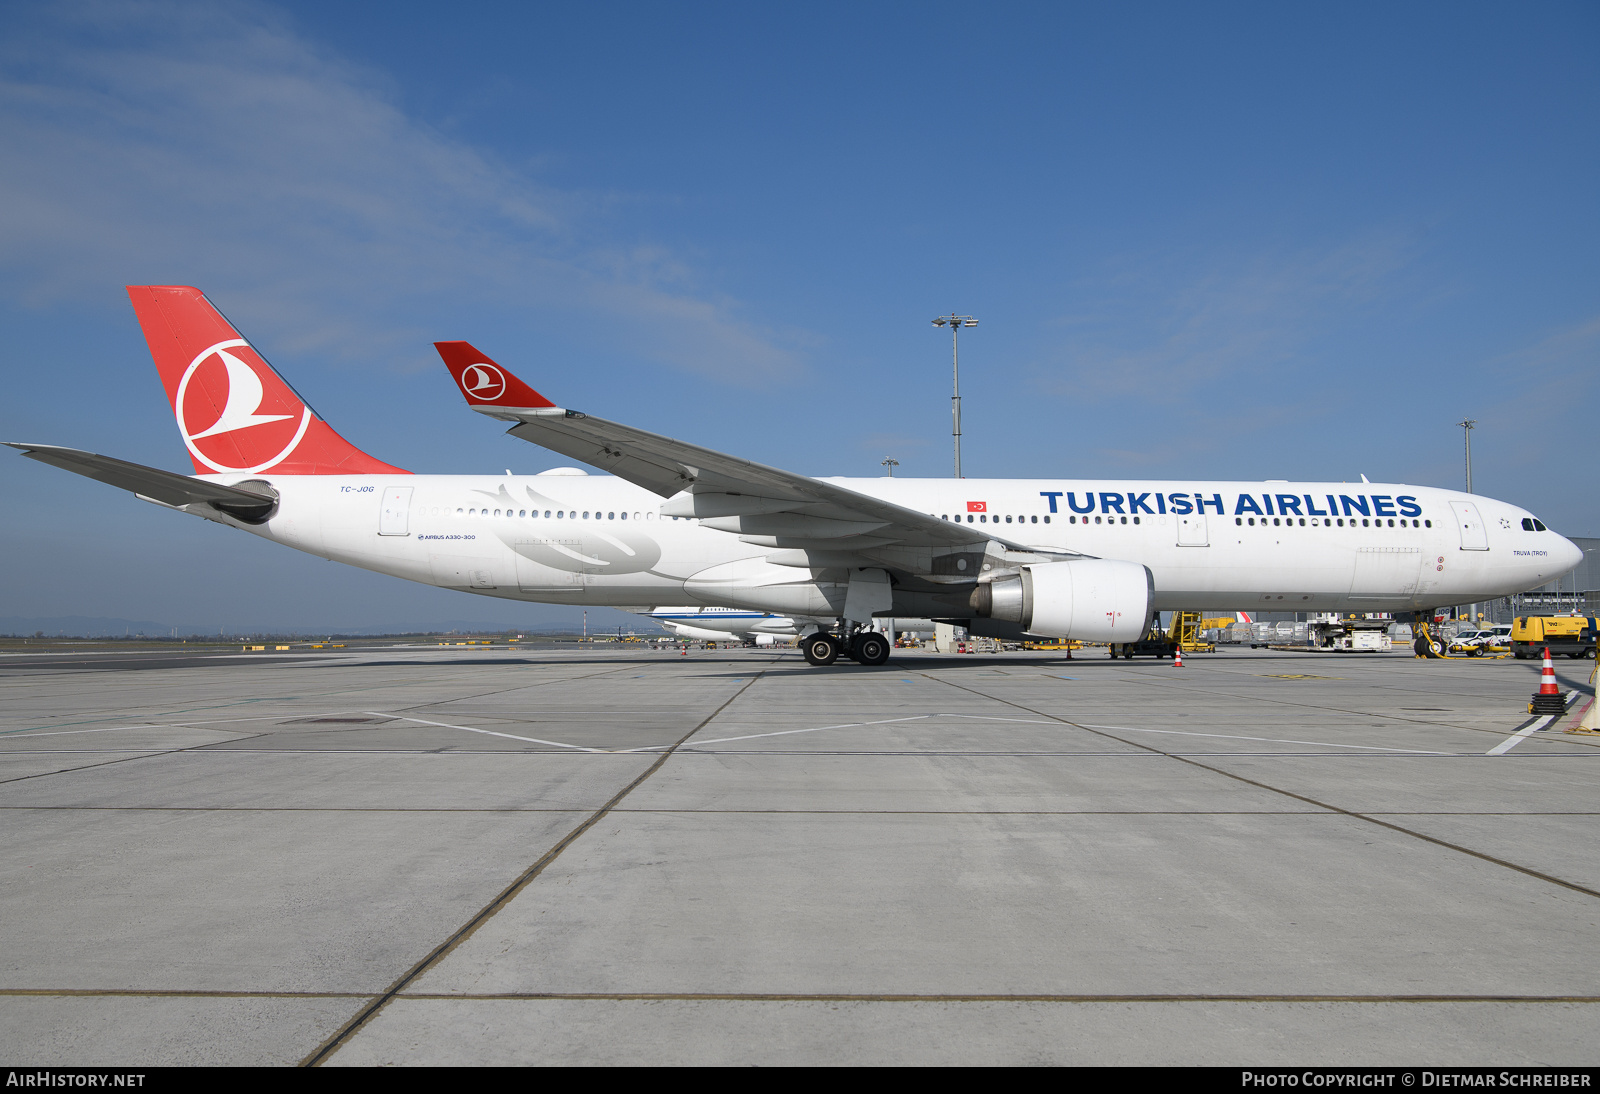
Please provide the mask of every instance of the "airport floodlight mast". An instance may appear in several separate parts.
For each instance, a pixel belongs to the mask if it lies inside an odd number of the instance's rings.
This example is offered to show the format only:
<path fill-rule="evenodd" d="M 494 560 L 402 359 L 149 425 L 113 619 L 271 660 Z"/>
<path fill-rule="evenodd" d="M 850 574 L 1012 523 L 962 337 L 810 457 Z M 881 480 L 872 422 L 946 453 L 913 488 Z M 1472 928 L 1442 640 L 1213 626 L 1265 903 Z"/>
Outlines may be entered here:
<path fill-rule="evenodd" d="M 1456 424 L 1464 429 L 1465 443 L 1465 490 L 1467 494 L 1472 494 L 1472 476 L 1470 439 L 1471 431 L 1478 422 L 1473 419 L 1465 419 Z"/>
<path fill-rule="evenodd" d="M 954 451 L 954 477 L 961 478 L 961 426 L 959 384 L 958 337 L 960 328 L 976 326 L 979 321 L 970 316 L 962 316 L 953 314 L 932 319 L 932 325 L 951 328 L 952 339 L 953 391 L 952 406 Z"/>
<path fill-rule="evenodd" d="M 894 467 L 899 466 L 898 461 L 891 458 L 887 458 L 880 463 L 885 466 L 889 477 L 893 477 Z"/>

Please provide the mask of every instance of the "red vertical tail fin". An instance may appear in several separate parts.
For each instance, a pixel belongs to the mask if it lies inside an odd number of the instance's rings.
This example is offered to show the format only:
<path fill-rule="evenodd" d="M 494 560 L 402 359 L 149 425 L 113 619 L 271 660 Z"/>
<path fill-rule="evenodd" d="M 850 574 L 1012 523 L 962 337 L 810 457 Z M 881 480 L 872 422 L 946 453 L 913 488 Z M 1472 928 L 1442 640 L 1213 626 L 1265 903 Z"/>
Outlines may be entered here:
<path fill-rule="evenodd" d="M 128 286 L 128 292 L 172 406 L 180 434 L 193 460 L 196 474 L 275 472 L 293 475 L 409 473 L 374 458 L 351 445 L 315 413 L 196 288 L 181 286 Z"/>

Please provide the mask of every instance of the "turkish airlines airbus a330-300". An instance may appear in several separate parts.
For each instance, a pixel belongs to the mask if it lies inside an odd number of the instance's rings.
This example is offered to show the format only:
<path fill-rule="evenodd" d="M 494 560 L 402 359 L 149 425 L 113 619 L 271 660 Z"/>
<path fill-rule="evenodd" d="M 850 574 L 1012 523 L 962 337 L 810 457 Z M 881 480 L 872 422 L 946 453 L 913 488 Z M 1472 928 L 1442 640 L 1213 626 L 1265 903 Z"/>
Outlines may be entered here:
<path fill-rule="evenodd" d="M 995 637 L 1045 636 L 1122 644 L 1143 637 L 1155 611 L 1238 605 L 1268 610 L 1412 612 L 1505 596 L 1548 582 L 1580 562 L 1579 548 L 1515 505 L 1457 491 L 1395 484 L 999 479 L 811 478 L 559 407 L 465 341 L 435 343 L 470 408 L 512 424 L 509 433 L 608 473 L 562 468 L 533 476 L 435 476 L 409 473 L 357 450 L 319 418 L 196 288 L 141 285 L 128 290 L 196 472 L 191 477 L 54 445 L 12 444 L 35 459 L 132 491 L 140 497 L 326 558 L 422 583 L 500 598 L 645 610 L 658 605 L 706 605 L 789 616 L 805 635 L 801 646 L 811 664 L 831 664 L 842 652 L 864 664 L 883 664 L 890 646 L 870 622 L 884 616 L 932 618 Z"/>

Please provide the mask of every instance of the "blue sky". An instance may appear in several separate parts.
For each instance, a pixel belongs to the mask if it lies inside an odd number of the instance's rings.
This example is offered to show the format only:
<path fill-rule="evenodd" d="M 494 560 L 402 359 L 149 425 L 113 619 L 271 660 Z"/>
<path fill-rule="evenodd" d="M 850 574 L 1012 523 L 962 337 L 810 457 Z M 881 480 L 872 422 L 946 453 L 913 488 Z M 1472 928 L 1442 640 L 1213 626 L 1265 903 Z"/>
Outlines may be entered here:
<path fill-rule="evenodd" d="M 562 403 L 811 474 L 875 475 L 888 455 L 906 476 L 949 474 L 948 341 L 928 320 L 952 309 L 983 320 L 962 343 L 967 475 L 1382 479 L 1459 486 L 1462 416 L 1474 417 L 1475 489 L 1528 506 L 1567 534 L 1600 535 L 1592 462 L 1600 315 L 1596 137 L 1600 12 L 1593 4 L 849 4 L 9 3 L 0 12 L 0 346 L 0 437 L 78 446 L 184 471 L 183 451 L 121 286 L 129 282 L 199 284 L 337 428 L 376 456 L 418 471 L 535 470 L 561 463 L 463 408 L 428 343 L 469 338 Z M 270 547 L 18 458 L 1 460 L 0 616 L 78 614 L 303 628 L 467 618 L 532 623 L 561 613 L 411 587 Z"/>

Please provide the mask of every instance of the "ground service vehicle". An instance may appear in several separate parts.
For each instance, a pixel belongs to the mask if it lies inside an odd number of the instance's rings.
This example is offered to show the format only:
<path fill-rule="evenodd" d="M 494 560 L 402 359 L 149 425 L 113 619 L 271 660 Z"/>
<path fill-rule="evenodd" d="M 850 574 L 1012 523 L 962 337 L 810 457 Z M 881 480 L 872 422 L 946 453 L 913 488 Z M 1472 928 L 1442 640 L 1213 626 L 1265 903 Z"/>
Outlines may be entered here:
<path fill-rule="evenodd" d="M 1492 628 L 1460 633 L 1450 642 L 1449 647 L 1452 652 L 1461 652 L 1473 656 L 1489 652 L 1503 652 L 1510 647 L 1511 625 L 1500 625 Z"/>
<path fill-rule="evenodd" d="M 1596 654 L 1596 621 L 1594 617 L 1567 616 L 1526 616 L 1515 619 L 1511 632 L 1511 645 L 1514 655 L 1519 659 L 1542 656 L 1542 651 L 1547 647 L 1553 655 L 1564 654 L 1570 658 L 1594 658 Z"/>

